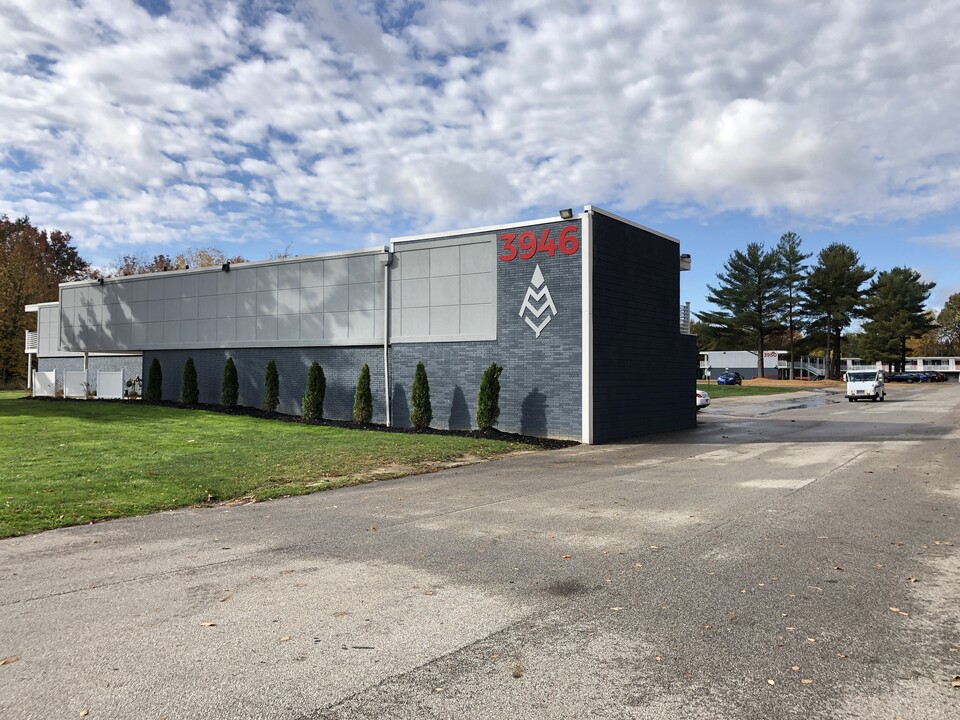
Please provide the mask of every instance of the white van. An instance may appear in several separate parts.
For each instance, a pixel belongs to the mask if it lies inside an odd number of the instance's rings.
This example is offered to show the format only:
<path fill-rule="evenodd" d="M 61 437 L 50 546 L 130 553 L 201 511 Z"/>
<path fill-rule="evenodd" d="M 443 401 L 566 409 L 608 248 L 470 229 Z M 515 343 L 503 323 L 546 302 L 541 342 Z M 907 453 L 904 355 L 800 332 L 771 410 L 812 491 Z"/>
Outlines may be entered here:
<path fill-rule="evenodd" d="M 861 399 L 879 400 L 883 402 L 885 395 L 883 370 L 871 370 L 869 371 L 851 371 L 847 373 L 847 381 L 846 398 L 851 402 Z"/>

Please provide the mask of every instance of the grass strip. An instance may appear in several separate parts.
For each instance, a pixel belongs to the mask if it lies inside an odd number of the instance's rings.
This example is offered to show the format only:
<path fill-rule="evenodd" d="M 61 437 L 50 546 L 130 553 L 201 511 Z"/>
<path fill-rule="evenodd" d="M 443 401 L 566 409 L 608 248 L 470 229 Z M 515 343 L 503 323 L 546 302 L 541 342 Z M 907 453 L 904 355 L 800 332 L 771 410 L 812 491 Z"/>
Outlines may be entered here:
<path fill-rule="evenodd" d="M 24 399 L 22 393 L 3 391 L 0 400 L 0 538 L 118 517 L 140 515 L 173 508 L 245 498 L 258 500 L 293 495 L 434 470 L 458 462 L 484 459 L 531 447 L 505 441 L 441 435 L 401 434 L 275 421 L 204 411 L 145 405 L 139 402 L 51 401 Z"/>
<path fill-rule="evenodd" d="M 722 385 L 710 384 L 704 381 L 697 381 L 697 388 L 706 390 L 712 399 L 731 397 L 770 395 L 803 391 L 813 388 L 764 386 L 756 385 Z"/>

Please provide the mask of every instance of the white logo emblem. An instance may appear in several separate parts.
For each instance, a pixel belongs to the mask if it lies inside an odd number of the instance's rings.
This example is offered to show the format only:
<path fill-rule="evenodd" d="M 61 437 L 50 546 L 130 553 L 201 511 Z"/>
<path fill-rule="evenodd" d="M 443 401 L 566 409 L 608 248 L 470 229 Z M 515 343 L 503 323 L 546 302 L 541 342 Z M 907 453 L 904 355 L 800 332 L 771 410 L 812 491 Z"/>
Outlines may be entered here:
<path fill-rule="evenodd" d="M 549 289 L 545 284 L 544 278 L 538 264 L 533 274 L 530 285 L 527 290 L 519 314 L 534 331 L 538 339 L 545 327 L 558 312 L 552 299 Z M 546 312 L 546 316 L 538 324 L 531 316 L 538 319 Z M 533 302 L 541 302 L 540 307 L 535 307 Z M 524 314 L 529 311 L 529 315 Z"/>

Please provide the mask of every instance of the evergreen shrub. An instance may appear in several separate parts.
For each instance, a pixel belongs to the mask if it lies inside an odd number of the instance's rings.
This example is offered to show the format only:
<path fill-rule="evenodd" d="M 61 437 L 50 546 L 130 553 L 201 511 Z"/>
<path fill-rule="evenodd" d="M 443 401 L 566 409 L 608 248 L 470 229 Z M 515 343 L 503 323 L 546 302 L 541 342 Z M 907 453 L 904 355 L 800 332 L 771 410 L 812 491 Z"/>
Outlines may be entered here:
<path fill-rule="evenodd" d="M 360 371 L 355 392 L 353 411 L 353 418 L 355 422 L 362 424 L 369 424 L 372 418 L 372 393 L 370 383 L 370 372 L 368 364 L 364 363 Z"/>
<path fill-rule="evenodd" d="M 180 401 L 182 404 L 193 405 L 199 403 L 199 396 L 198 379 L 194 361 L 192 357 L 188 357 L 185 362 L 183 368 L 180 392 Z"/>
<path fill-rule="evenodd" d="M 313 362 L 309 368 L 306 389 L 302 405 L 302 419 L 315 421 L 322 419 L 326 382 L 322 368 L 317 362 Z"/>
<path fill-rule="evenodd" d="M 232 358 L 228 357 L 224 368 L 221 389 L 221 404 L 228 407 L 236 406 L 238 401 L 239 388 L 238 373 L 234 362 Z"/>
<path fill-rule="evenodd" d="M 476 419 L 479 430 L 485 431 L 493 428 L 500 414 L 499 400 L 500 392 L 500 376 L 504 368 L 493 362 L 484 372 L 481 380 L 477 400 Z"/>
<path fill-rule="evenodd" d="M 429 427 L 432 420 L 432 410 L 428 377 L 423 362 L 419 361 L 416 367 L 411 394 L 411 410 L 410 419 L 415 428 L 422 429 Z"/>

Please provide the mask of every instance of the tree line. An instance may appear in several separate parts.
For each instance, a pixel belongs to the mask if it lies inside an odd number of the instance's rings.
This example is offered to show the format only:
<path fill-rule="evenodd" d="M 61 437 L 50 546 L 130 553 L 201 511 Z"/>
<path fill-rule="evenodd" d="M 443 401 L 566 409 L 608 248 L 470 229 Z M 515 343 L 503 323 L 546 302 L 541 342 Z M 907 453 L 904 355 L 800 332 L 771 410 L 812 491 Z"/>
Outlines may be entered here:
<path fill-rule="evenodd" d="M 4 213 L 0 218 L 0 386 L 21 385 L 25 378 L 25 332 L 35 330 L 36 314 L 24 312 L 24 306 L 59 300 L 58 287 L 60 283 L 88 279 L 136 275 L 169 270 L 219 266 L 225 262 L 236 263 L 247 262 L 242 256 L 229 257 L 215 247 L 190 249 L 172 256 L 162 254 L 151 257 L 141 254 L 124 254 L 107 268 L 96 268 L 81 257 L 68 232 L 42 229 L 34 226 L 26 216 L 12 220 Z M 289 248 L 272 257 L 289 256 Z"/>
<path fill-rule="evenodd" d="M 936 283 L 923 281 L 919 272 L 902 265 L 883 272 L 864 266 L 855 250 L 844 243 L 834 243 L 819 251 L 813 264 L 806 263 L 814 255 L 802 251 L 802 239 L 794 232 L 783 233 L 776 246 L 768 250 L 759 242 L 749 243 L 744 251 L 734 250 L 717 276 L 717 285 L 708 285 L 707 301 L 719 309 L 697 313 L 698 347 L 701 351 L 748 346 L 757 350 L 758 375 L 762 376 L 764 350 L 775 344 L 789 348 L 790 378 L 794 376 L 795 354 L 824 353 L 827 379 L 841 378 L 841 354 L 845 351 L 870 362 L 882 361 L 902 372 L 907 355 L 918 338 L 939 337 L 938 354 L 960 354 L 960 292 L 951 296 L 938 316 L 924 307 Z M 862 321 L 861 331 L 844 336 L 844 331 L 856 321 Z"/>

